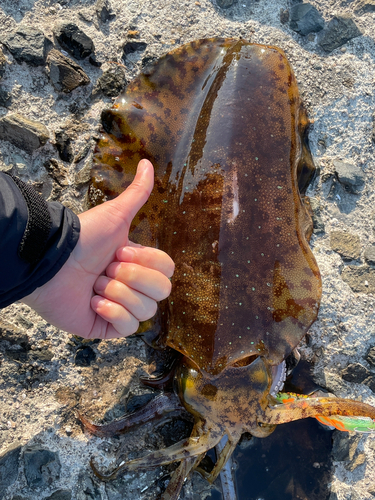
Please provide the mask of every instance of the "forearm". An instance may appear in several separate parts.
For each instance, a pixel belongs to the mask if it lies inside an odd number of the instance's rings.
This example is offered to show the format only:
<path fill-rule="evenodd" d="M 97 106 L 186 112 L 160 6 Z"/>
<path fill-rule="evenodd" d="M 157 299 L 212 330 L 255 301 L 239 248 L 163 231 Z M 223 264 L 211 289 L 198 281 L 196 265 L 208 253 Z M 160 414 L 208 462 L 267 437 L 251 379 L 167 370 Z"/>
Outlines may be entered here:
<path fill-rule="evenodd" d="M 28 295 L 51 279 L 61 268 L 66 261 L 78 241 L 80 226 L 78 217 L 71 211 L 59 203 L 55 202 L 48 203 L 29 186 L 6 174 L 0 172 L 0 309 Z"/>

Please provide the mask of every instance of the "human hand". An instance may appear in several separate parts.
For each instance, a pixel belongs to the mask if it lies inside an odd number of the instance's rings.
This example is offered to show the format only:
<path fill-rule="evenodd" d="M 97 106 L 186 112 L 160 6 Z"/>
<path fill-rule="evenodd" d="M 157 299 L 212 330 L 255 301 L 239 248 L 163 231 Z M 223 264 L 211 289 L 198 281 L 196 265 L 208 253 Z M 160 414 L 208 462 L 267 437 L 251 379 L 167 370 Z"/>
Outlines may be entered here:
<path fill-rule="evenodd" d="M 129 229 L 133 218 L 147 200 L 152 190 L 154 177 L 152 164 L 147 160 L 142 160 L 138 166 L 137 173 L 131 185 L 119 196 L 79 215 L 81 226 L 80 236 L 77 244 L 65 264 L 54 277 L 23 300 L 46 320 L 57 327 L 85 338 L 99 338 L 106 339 L 122 337 L 132 334 L 137 330 L 139 322 L 150 318 L 155 314 L 157 306 L 156 302 L 167 297 L 171 290 L 170 278 L 174 270 L 174 264 L 171 258 L 160 250 L 134 244 L 128 240 Z"/>

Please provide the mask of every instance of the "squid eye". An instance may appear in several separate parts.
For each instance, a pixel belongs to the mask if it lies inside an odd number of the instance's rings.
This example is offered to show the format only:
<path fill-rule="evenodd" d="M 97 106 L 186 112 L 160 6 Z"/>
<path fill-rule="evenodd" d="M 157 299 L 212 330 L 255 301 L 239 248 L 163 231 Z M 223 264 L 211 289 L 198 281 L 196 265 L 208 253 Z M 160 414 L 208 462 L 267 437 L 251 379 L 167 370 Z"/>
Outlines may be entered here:
<path fill-rule="evenodd" d="M 255 355 L 250 355 L 235 362 L 232 366 L 235 367 L 242 367 L 247 366 L 254 362 L 259 356 Z"/>

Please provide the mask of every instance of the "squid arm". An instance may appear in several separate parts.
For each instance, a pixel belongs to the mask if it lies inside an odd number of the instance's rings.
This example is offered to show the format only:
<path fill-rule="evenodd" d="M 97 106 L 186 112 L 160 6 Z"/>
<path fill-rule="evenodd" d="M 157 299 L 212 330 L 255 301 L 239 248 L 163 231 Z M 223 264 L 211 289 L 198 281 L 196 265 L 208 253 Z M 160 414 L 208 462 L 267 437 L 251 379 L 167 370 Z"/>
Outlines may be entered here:
<path fill-rule="evenodd" d="M 321 424 L 332 426 L 341 431 L 351 431 L 375 433 L 375 408 L 367 404 L 357 401 L 338 398 L 312 397 L 291 393 L 279 393 L 274 400 L 273 404 L 268 407 L 265 412 L 265 416 L 262 420 L 262 424 L 279 424 L 309 417 L 315 417 Z"/>

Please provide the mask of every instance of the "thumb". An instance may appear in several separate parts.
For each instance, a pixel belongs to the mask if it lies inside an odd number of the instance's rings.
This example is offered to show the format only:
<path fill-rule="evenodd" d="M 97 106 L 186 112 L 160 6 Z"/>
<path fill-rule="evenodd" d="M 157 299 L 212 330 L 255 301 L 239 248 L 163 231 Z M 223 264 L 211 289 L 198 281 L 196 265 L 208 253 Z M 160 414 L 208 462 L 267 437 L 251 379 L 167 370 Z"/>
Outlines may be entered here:
<path fill-rule="evenodd" d="M 142 206 L 145 204 L 149 197 L 154 185 L 154 171 L 153 166 L 149 160 L 143 159 L 138 163 L 136 175 L 133 181 L 124 192 L 112 201 L 116 206 L 116 208 L 123 213 L 124 221 L 130 226 L 133 219 Z"/>

